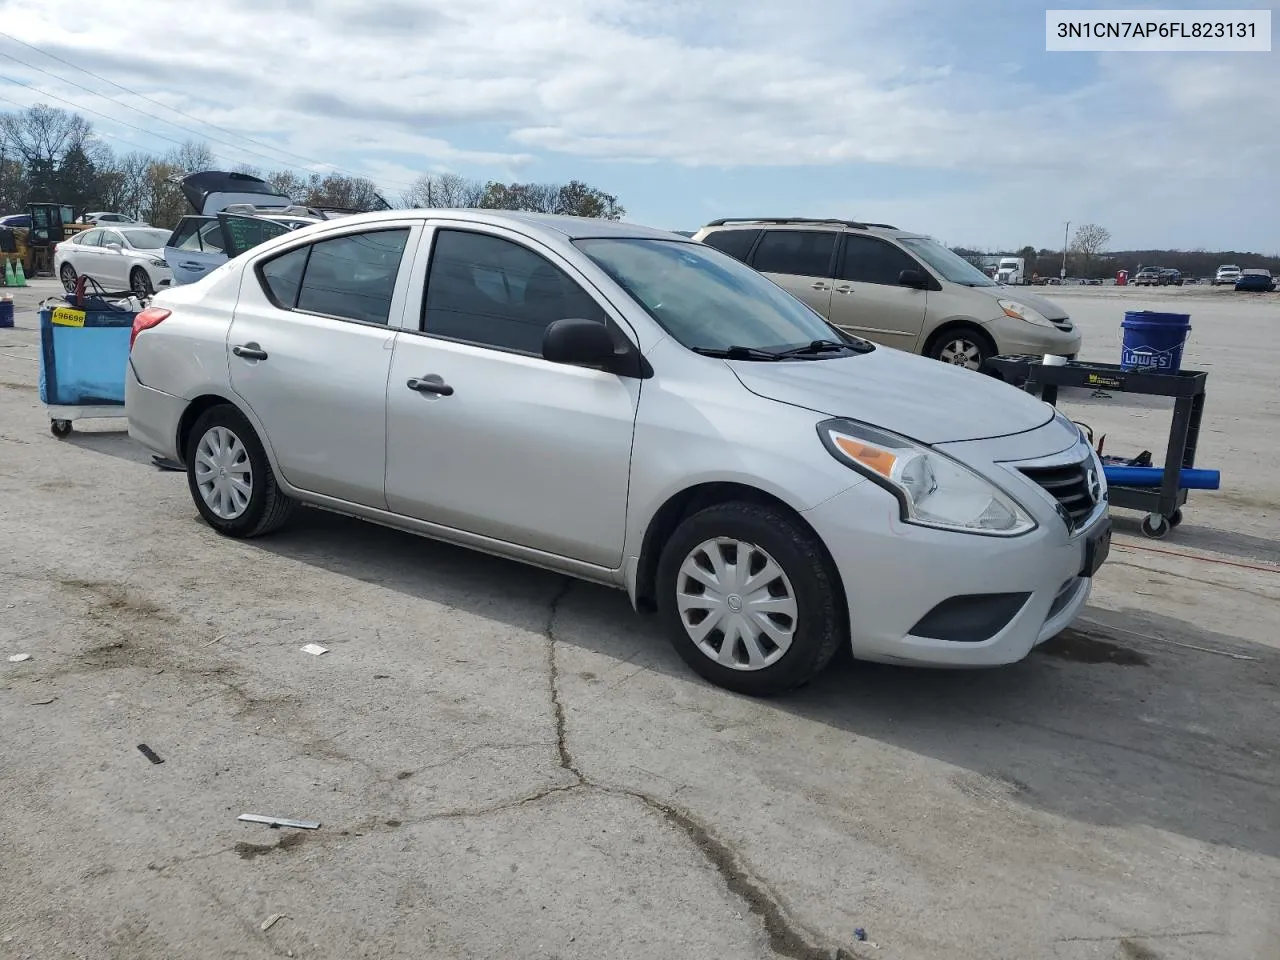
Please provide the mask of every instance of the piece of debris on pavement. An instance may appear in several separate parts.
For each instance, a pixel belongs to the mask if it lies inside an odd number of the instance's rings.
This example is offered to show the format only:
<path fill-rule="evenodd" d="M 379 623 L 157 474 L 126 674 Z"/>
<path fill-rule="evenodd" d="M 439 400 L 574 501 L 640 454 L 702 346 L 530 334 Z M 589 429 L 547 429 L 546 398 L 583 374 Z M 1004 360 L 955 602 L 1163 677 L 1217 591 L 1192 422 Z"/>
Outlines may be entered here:
<path fill-rule="evenodd" d="M 280 920 L 284 918 L 286 915 L 277 913 L 271 915 L 265 920 L 260 925 L 262 931 L 267 931 Z"/>
<path fill-rule="evenodd" d="M 328 652 L 328 648 L 322 646 L 314 643 L 309 643 L 301 648 L 301 652 L 319 656 Z"/>
<path fill-rule="evenodd" d="M 864 928 L 859 927 L 854 929 L 854 937 L 856 941 L 863 942 L 867 941 L 867 935 Z"/>
<path fill-rule="evenodd" d="M 160 764 L 165 761 L 151 748 L 145 744 L 138 744 L 137 749 L 153 764 Z"/>
<path fill-rule="evenodd" d="M 292 827 L 302 829 L 317 829 L 322 825 L 317 821 L 308 821 L 252 814 L 241 814 L 237 820 L 264 824 L 274 828 L 281 827 Z"/>
<path fill-rule="evenodd" d="M 44 699 L 30 702 L 32 706 L 47 705 L 52 703 L 57 700 L 57 696 L 51 696 Z"/>
<path fill-rule="evenodd" d="M 19 654 L 15 654 L 8 657 L 8 662 L 15 663 L 32 660 L 32 655 L 25 653 L 21 653 Z"/>

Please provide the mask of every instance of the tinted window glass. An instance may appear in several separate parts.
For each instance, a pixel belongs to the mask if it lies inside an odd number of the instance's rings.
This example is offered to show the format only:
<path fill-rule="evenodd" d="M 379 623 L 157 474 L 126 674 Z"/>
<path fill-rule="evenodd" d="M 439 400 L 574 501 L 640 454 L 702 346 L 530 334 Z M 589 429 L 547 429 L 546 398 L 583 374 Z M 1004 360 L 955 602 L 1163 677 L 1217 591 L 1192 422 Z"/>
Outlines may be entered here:
<path fill-rule="evenodd" d="M 216 219 L 203 224 L 198 231 L 199 248 L 205 252 L 218 253 L 224 253 L 224 241 L 221 229 L 221 225 Z M 197 249 L 195 246 L 188 249 Z"/>
<path fill-rule="evenodd" d="M 920 266 L 915 260 L 893 245 L 874 238 L 849 234 L 845 238 L 845 244 L 838 275 L 843 280 L 898 286 L 900 273 L 905 270 L 920 270 Z"/>
<path fill-rule="evenodd" d="M 761 231 L 756 230 L 722 230 L 714 232 L 705 237 L 703 242 L 745 262 L 750 251 Z"/>
<path fill-rule="evenodd" d="M 391 301 L 404 250 L 410 231 L 405 228 L 344 236 L 313 244 L 297 300 L 297 308 L 331 316 L 379 324 L 388 324 Z"/>
<path fill-rule="evenodd" d="M 753 264 L 757 271 L 802 276 L 829 277 L 831 257 L 839 234 L 833 232 L 782 230 L 776 231 L 766 231 L 754 255 Z"/>
<path fill-rule="evenodd" d="M 577 318 L 608 322 L 601 308 L 579 285 L 541 256 L 513 242 L 483 234 L 442 229 L 436 235 L 426 293 L 423 330 L 430 334 L 539 355 L 546 326 L 559 319 Z"/>
<path fill-rule="evenodd" d="M 304 246 L 281 255 L 267 262 L 261 269 L 261 277 L 268 293 L 277 306 L 291 309 L 295 305 L 302 275 L 311 248 Z"/>
<path fill-rule="evenodd" d="M 182 219 L 165 245 L 184 250 L 199 250 L 200 246 L 197 231 L 200 225 L 205 222 L 202 218 L 188 217 Z"/>

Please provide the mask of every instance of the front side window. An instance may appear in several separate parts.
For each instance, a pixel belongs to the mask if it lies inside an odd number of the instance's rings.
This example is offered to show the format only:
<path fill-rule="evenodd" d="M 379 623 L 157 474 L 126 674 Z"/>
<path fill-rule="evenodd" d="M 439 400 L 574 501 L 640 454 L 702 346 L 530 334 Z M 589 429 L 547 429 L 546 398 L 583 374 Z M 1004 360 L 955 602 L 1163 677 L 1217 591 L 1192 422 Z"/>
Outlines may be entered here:
<path fill-rule="evenodd" d="M 101 242 L 103 246 L 113 244 L 117 244 L 123 247 L 124 245 L 123 237 L 117 232 L 113 230 L 104 230 L 102 233 L 102 238 Z"/>
<path fill-rule="evenodd" d="M 390 307 L 401 263 L 410 232 L 408 227 L 341 236 L 312 244 L 297 293 L 296 308 L 304 311 L 368 323 L 386 325 L 389 321 Z"/>
<path fill-rule="evenodd" d="M 812 345 L 815 341 L 844 342 L 847 351 L 866 352 L 870 345 L 851 343 L 815 311 L 759 273 L 720 251 L 699 243 L 635 238 L 577 240 L 574 244 L 604 270 L 673 337 L 689 349 L 704 351 L 776 351 Z"/>
<path fill-rule="evenodd" d="M 845 238 L 838 277 L 848 281 L 898 286 L 900 274 L 906 270 L 919 270 L 919 264 L 898 248 L 881 240 L 871 237 L 849 234 Z"/>
<path fill-rule="evenodd" d="M 767 230 L 755 251 L 752 264 L 760 272 L 797 276 L 831 277 L 831 260 L 839 234 L 832 231 Z"/>
<path fill-rule="evenodd" d="M 128 246 L 135 249 L 148 250 L 163 248 L 168 237 L 168 233 L 162 230 L 154 229 L 135 229 L 122 232 Z"/>
<path fill-rule="evenodd" d="M 559 319 L 586 319 L 607 323 L 605 312 L 573 279 L 540 255 L 516 243 L 487 234 L 456 230 L 438 230 L 435 237 L 425 298 L 422 329 L 427 334 L 540 356 L 546 327 Z"/>

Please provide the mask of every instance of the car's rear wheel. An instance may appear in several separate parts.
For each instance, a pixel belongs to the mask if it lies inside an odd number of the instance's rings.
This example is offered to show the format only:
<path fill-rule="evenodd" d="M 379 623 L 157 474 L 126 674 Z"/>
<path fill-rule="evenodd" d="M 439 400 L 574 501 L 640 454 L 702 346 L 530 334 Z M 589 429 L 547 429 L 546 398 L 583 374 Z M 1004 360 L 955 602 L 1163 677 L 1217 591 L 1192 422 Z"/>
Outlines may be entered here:
<path fill-rule="evenodd" d="M 985 333 L 970 327 L 957 327 L 942 332 L 934 336 L 926 350 L 926 355 L 942 362 L 976 371 L 981 369 L 986 360 L 996 353 L 995 345 Z"/>
<path fill-rule="evenodd" d="M 142 267 L 135 267 L 130 274 L 130 288 L 133 293 L 140 298 L 150 297 L 154 292 L 154 288 L 147 272 Z"/>
<path fill-rule="evenodd" d="M 713 684 L 744 694 L 762 696 L 781 693 L 806 683 L 827 665 L 848 633 L 838 595 L 839 585 L 820 542 L 812 532 L 780 509 L 755 503 L 733 502 L 707 507 L 684 520 L 665 545 L 657 571 L 658 608 L 669 638 L 684 662 Z"/>
<path fill-rule="evenodd" d="M 59 273 L 60 279 L 66 292 L 70 293 L 74 292 L 77 277 L 77 273 L 73 266 L 68 263 L 64 263 L 61 267 Z"/>
<path fill-rule="evenodd" d="M 287 519 L 296 503 L 279 488 L 262 444 L 252 426 L 239 410 L 228 404 L 212 407 L 200 415 L 189 434 L 185 454 L 188 483 L 193 500 L 203 519 L 218 532 L 237 538 L 256 537 L 278 529 Z"/>

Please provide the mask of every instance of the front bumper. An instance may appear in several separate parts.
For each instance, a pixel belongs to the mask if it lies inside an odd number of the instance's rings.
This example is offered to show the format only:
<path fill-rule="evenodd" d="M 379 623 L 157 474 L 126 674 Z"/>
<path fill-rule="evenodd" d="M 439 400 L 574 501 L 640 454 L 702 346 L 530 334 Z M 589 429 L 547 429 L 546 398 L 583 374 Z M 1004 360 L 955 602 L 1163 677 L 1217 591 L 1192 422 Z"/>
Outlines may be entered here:
<path fill-rule="evenodd" d="M 1079 354 L 1083 338 L 1078 328 L 1066 331 L 1010 318 L 997 318 L 986 327 L 996 343 L 998 353 L 1004 355 L 1041 355 L 1070 356 Z"/>
<path fill-rule="evenodd" d="M 938 667 L 988 667 L 1020 661 L 1036 646 L 1066 629 L 1089 599 L 1092 582 L 1085 569 L 1090 542 L 1111 529 L 1106 502 L 1100 503 L 1080 529 L 1070 530 L 1046 494 L 1037 499 L 1033 483 L 1015 494 L 1038 521 L 1038 529 L 1019 537 L 1005 538 L 941 531 L 902 522 L 896 500 L 874 484 L 860 484 L 804 513 L 829 550 L 841 577 L 849 611 L 851 648 L 857 659 Z M 974 603 L 986 610 L 973 615 Z"/>

